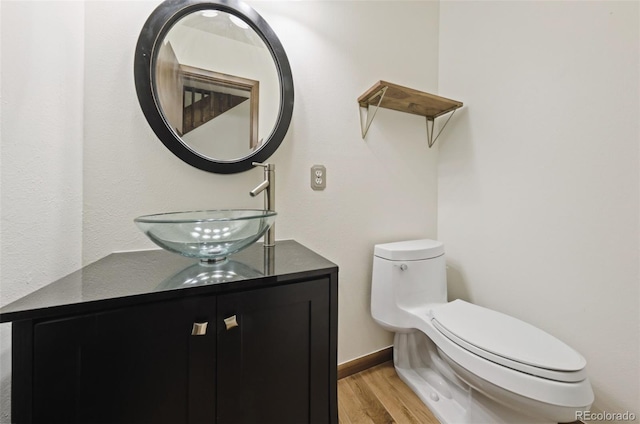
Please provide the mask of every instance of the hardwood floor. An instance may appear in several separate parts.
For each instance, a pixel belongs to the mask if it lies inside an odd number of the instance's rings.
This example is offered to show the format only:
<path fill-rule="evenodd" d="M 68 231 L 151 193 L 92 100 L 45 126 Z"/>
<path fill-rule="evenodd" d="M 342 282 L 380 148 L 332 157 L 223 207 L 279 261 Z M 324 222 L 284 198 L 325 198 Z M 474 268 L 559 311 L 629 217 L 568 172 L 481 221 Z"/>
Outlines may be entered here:
<path fill-rule="evenodd" d="M 339 423 L 344 424 L 385 424 L 390 423 L 405 424 L 439 424 L 439 422 L 422 402 L 405 383 L 401 381 L 394 370 L 392 361 L 390 361 L 338 380 L 338 405 Z"/>
<path fill-rule="evenodd" d="M 440 424 L 430 411 L 406 384 L 401 381 L 394 370 L 392 360 L 338 380 L 338 415 L 340 424 Z M 580 420 L 567 424 L 583 424 Z"/>

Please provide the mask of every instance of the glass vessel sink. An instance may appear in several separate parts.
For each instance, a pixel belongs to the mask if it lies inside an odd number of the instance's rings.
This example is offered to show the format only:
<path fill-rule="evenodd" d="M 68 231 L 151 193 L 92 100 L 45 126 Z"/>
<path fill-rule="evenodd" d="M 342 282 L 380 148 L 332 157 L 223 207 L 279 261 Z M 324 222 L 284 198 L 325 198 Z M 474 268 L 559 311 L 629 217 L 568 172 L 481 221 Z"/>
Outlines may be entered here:
<path fill-rule="evenodd" d="M 218 262 L 256 242 L 274 224 L 277 212 L 268 210 L 234 209 L 236 210 L 211 210 L 168 213 L 149 215 L 138 217 L 134 221 L 137 225 L 154 243 L 167 250 L 188 257 L 197 258 L 206 263 Z"/>

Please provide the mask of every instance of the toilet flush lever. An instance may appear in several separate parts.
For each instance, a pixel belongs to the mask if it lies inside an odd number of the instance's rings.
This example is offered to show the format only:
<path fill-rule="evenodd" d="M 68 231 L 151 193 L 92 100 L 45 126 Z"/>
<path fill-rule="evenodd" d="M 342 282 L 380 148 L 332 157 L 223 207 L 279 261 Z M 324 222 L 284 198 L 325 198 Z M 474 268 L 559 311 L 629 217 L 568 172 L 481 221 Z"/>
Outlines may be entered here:
<path fill-rule="evenodd" d="M 404 271 L 408 269 L 408 265 L 403 263 L 404 264 L 398 264 L 394 265 L 394 266 L 399 268 L 401 271 Z"/>

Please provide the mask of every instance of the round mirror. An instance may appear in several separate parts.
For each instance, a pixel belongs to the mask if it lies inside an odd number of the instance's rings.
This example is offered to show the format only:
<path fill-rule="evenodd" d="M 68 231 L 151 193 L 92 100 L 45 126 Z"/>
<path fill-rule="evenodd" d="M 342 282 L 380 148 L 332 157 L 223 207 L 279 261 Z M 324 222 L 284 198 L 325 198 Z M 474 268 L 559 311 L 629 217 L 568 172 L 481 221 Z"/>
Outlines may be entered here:
<path fill-rule="evenodd" d="M 184 161 L 203 170 L 220 173 L 235 173 L 251 169 L 251 162 L 263 162 L 276 151 L 287 131 L 293 110 L 293 85 L 290 67 L 285 52 L 275 33 L 259 14 L 246 4 L 232 0 L 174 0 L 163 2 L 151 15 L 143 27 L 136 49 L 134 72 L 137 95 L 144 114 L 153 130 L 167 148 Z"/>

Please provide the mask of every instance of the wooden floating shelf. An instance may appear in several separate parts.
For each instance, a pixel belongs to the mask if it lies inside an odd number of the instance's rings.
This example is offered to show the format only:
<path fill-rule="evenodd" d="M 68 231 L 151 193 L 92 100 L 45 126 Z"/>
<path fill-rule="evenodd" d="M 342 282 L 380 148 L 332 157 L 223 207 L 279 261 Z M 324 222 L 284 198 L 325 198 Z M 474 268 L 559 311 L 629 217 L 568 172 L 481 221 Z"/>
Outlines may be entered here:
<path fill-rule="evenodd" d="M 453 111 L 463 106 L 462 102 L 457 101 L 383 81 L 380 81 L 358 98 L 358 102 L 362 108 L 371 105 L 375 105 L 379 102 L 382 88 L 387 87 L 386 92 L 379 107 L 381 107 L 423 116 L 430 118 L 434 118 Z"/>
<path fill-rule="evenodd" d="M 379 107 L 385 108 L 418 115 L 426 117 L 428 122 L 433 123 L 434 119 L 442 115 L 453 112 L 464 105 L 458 101 L 402 86 L 384 81 L 379 81 L 358 98 L 358 102 L 360 107 L 368 112 L 369 107 L 374 105 L 375 109 L 371 118 L 367 117 L 366 126 L 362 120 L 362 113 L 361 116 L 362 136 L 364 138 L 375 113 Z M 429 138 L 429 147 L 436 140 L 432 138 L 433 130 Z"/>

